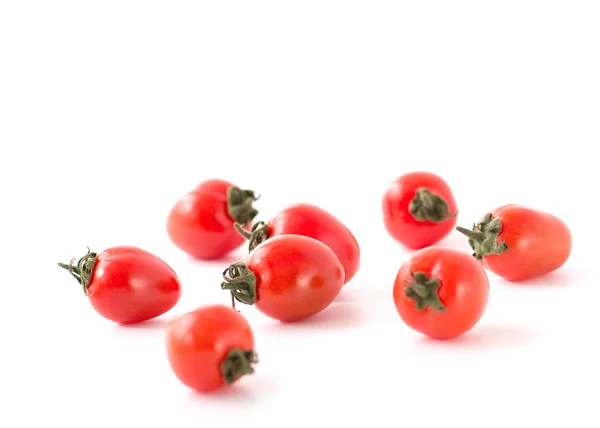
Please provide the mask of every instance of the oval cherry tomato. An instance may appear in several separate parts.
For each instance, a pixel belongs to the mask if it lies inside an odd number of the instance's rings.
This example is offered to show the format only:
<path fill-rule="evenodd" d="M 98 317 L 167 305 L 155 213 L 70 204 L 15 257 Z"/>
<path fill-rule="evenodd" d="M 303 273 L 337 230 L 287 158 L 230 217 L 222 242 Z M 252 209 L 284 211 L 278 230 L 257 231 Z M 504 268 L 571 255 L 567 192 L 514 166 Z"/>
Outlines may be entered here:
<path fill-rule="evenodd" d="M 344 282 L 344 270 L 335 253 L 326 245 L 315 239 L 299 235 L 279 235 L 268 240 L 253 250 L 249 255 L 247 263 L 239 262 L 233 264 L 224 273 L 225 282 L 222 283 L 222 289 L 230 290 L 234 298 L 242 303 L 255 305 L 257 309 L 269 317 L 282 321 L 295 321 L 307 318 L 320 312 L 330 305 L 340 292 Z"/>
<path fill-rule="evenodd" d="M 177 378 L 185 385 L 201 393 L 235 383 L 243 376 L 254 372 L 253 364 L 257 363 L 257 357 L 254 348 L 254 337 L 251 328 L 243 316 L 231 308 L 221 305 L 211 305 L 196 309 L 177 318 L 169 324 L 166 334 L 166 346 L 168 361 Z"/>
<path fill-rule="evenodd" d="M 132 324 L 148 320 L 163 314 L 175 306 L 181 295 L 181 288 L 179 280 L 175 272 L 160 258 L 144 250 L 129 246 L 118 246 L 107 249 L 99 254 L 88 251 L 88 254 L 80 259 L 77 265 L 59 263 L 60 267 L 67 269 L 78 281 L 82 286 L 92 305 L 99 314 L 112 321 L 123 324 Z"/>
<path fill-rule="evenodd" d="M 252 250 L 269 238 L 281 235 L 301 235 L 313 238 L 323 243 L 332 249 L 340 261 L 344 269 L 346 283 L 352 279 L 360 267 L 360 249 L 357 241 L 348 228 L 329 212 L 317 206 L 305 203 L 298 203 L 284 209 L 271 218 L 268 224 L 257 222 L 249 233 L 242 230 L 239 232 L 249 240 L 249 249 Z"/>
<path fill-rule="evenodd" d="M 479 321 L 487 306 L 489 290 L 488 278 L 482 266 L 468 254 L 454 250 L 437 247 L 430 247 L 418 251 L 399 270 L 394 283 L 393 296 L 396 308 L 400 316 L 409 327 L 428 336 L 438 339 L 450 339 L 466 333 Z"/>
<path fill-rule="evenodd" d="M 572 246 L 572 237 L 569 229 L 563 221 L 548 213 L 515 204 L 508 204 L 497 208 L 487 214 L 470 230 L 460 227 L 456 228 L 461 232 L 469 237 L 469 243 L 474 251 L 473 255 L 482 262 L 485 267 L 496 274 L 508 280 L 515 281 L 528 279 L 547 274 L 561 267 L 569 258 Z"/>
<path fill-rule="evenodd" d="M 453 194 L 449 186 L 440 176 L 427 172 L 413 172 L 401 176 L 391 183 L 384 194 L 382 205 L 384 225 L 389 235 L 398 242 L 411 249 L 420 249 L 434 244 L 449 234 L 456 225 L 457 207 Z"/>
<path fill-rule="evenodd" d="M 218 179 L 210 179 L 199 184 L 196 188 L 179 199 L 170 211 L 167 220 L 167 231 L 170 238 L 176 246 L 193 257 L 199 259 L 213 259 L 221 257 L 241 246 L 244 240 L 232 226 L 236 222 L 249 228 L 258 212 L 251 204 L 258 198 L 253 191 L 243 190 L 226 181 Z"/>

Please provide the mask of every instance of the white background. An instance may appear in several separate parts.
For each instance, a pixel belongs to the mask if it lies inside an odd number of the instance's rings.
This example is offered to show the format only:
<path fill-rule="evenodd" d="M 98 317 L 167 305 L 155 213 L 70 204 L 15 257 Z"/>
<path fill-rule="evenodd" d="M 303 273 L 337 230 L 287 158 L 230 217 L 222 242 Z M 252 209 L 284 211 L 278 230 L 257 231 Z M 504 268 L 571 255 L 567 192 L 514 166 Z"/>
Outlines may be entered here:
<path fill-rule="evenodd" d="M 597 1 L 420 1 L 186 2 L 178 1 L 0 1 L 0 182 L 2 187 L 0 427 L 49 426 L 120 427 L 347 426 L 351 422 L 376 426 L 546 426 L 597 426 L 598 366 L 598 157 L 592 154 L 600 139 L 600 6 Z M 318 204 L 337 215 L 355 234 L 362 248 L 362 269 L 329 309 L 305 323 L 282 326 L 247 306 L 241 309 L 253 326 L 261 359 L 255 375 L 215 394 L 199 395 L 182 386 L 169 369 L 164 350 L 164 327 L 169 318 L 204 304 L 230 301 L 219 288 L 223 267 L 244 254 L 243 248 L 220 262 L 195 263 L 171 244 L 165 232 L 165 217 L 175 200 L 205 178 L 220 177 L 263 194 L 258 204 L 263 221 L 289 203 L 303 201 Z M 381 221 L 380 199 L 390 180 L 411 170 L 430 170 L 443 176 L 453 188 L 460 210 L 459 223 L 468 226 L 491 208 L 507 203 L 521 203 L 556 214 L 570 225 L 575 243 L 570 261 L 556 273 L 517 286 L 490 274 L 491 294 L 486 314 L 470 333 L 455 341 L 435 343 L 408 329 L 395 312 L 390 292 L 397 269 L 411 255 L 388 237 Z M 55 263 L 120 244 L 136 245 L 161 256 L 177 271 L 185 289 L 180 303 L 168 314 L 143 326 L 119 327 L 95 314 L 76 283 Z M 466 240 L 454 232 L 439 244 L 468 251 Z"/>

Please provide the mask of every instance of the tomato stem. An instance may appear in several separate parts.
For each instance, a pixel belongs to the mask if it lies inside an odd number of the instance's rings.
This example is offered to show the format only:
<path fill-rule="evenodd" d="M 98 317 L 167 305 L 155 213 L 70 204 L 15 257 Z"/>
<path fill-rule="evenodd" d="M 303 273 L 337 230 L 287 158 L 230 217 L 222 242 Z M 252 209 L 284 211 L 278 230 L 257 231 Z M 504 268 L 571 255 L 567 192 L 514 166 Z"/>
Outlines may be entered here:
<path fill-rule="evenodd" d="M 261 221 L 253 225 L 250 232 L 243 229 L 240 224 L 234 222 L 234 227 L 243 237 L 249 241 L 249 251 L 251 251 L 263 242 L 268 239 L 268 225 Z"/>
<path fill-rule="evenodd" d="M 428 221 L 437 223 L 442 222 L 449 218 L 456 217 L 456 214 L 450 214 L 447 203 L 443 198 L 426 188 L 423 187 L 416 190 L 416 194 L 409 204 L 409 211 L 417 221 Z"/>
<path fill-rule="evenodd" d="M 243 190 L 235 186 L 231 186 L 227 191 L 228 205 L 228 212 L 230 216 L 234 221 L 245 225 L 250 223 L 258 213 L 258 210 L 251 205 L 261 197 L 251 190 Z"/>
<path fill-rule="evenodd" d="M 492 213 L 487 213 L 478 224 L 474 224 L 472 230 L 467 229 L 459 226 L 455 229 L 469 238 L 469 244 L 474 251 L 473 256 L 479 259 L 491 254 L 499 255 L 509 250 L 507 243 L 503 241 L 499 243 L 497 241 L 502 228 L 502 223 L 499 218 L 493 219 Z"/>
<path fill-rule="evenodd" d="M 227 356 L 221 365 L 221 372 L 226 384 L 232 384 L 242 376 L 254 373 L 254 369 L 251 365 L 259 362 L 256 353 L 253 351 L 243 351 L 238 348 L 233 348 L 228 352 Z"/>
<path fill-rule="evenodd" d="M 230 291 L 233 297 L 232 301 L 232 305 L 235 310 L 235 300 L 240 302 L 246 304 L 251 305 L 256 302 L 256 276 L 247 266 L 244 262 L 236 262 L 228 267 L 223 273 L 224 282 L 221 285 L 221 289 Z"/>
<path fill-rule="evenodd" d="M 83 289 L 85 295 L 88 296 L 88 288 L 96 261 L 97 254 L 93 252 L 88 248 L 88 253 L 79 260 L 75 266 L 75 259 L 72 259 L 70 264 L 58 263 L 58 266 L 66 270 L 79 282 Z"/>
<path fill-rule="evenodd" d="M 441 301 L 438 294 L 440 283 L 438 279 L 434 277 L 429 277 L 423 272 L 411 272 L 411 277 L 413 278 L 413 282 L 405 281 L 407 286 L 404 290 L 404 295 L 409 298 L 415 301 L 416 307 L 417 310 L 421 311 L 428 307 L 428 306 L 441 312 L 445 312 L 446 308 Z"/>
<path fill-rule="evenodd" d="M 484 238 L 481 232 L 476 232 L 472 230 L 467 229 L 460 226 L 456 227 L 456 230 L 460 232 L 466 236 L 471 240 L 478 243 L 482 243 Z"/>

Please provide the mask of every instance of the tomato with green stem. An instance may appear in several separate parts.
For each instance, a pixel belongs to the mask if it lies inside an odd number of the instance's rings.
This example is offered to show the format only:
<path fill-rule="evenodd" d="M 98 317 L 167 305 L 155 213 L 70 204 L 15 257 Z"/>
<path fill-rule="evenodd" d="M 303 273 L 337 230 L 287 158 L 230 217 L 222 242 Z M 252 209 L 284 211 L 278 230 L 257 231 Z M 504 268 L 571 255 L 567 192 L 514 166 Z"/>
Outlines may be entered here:
<path fill-rule="evenodd" d="M 389 235 L 395 240 L 408 248 L 419 249 L 435 244 L 450 233 L 456 225 L 458 212 L 456 201 L 448 184 L 440 177 L 432 173 L 419 171 L 405 174 L 399 177 L 390 184 L 384 194 L 382 202 L 383 219 L 385 227 Z"/>
<path fill-rule="evenodd" d="M 94 309 L 105 318 L 121 324 L 134 324 L 160 316 L 175 306 L 181 295 L 181 287 L 179 279 L 173 269 L 157 256 L 139 248 L 130 246 L 117 246 L 109 248 L 98 254 L 90 251 L 75 264 L 75 259 L 69 264 L 59 263 L 59 266 L 67 270 L 80 284 Z"/>
<path fill-rule="evenodd" d="M 346 226 L 334 215 L 320 207 L 306 203 L 297 203 L 283 209 L 270 219 L 268 223 L 257 222 L 249 233 L 238 224 L 234 225 L 240 234 L 249 240 L 249 250 L 251 251 L 263 242 L 272 237 L 291 234 L 311 237 L 323 243 L 332 249 L 340 261 L 344 269 L 345 283 L 349 282 L 360 268 L 360 247 L 354 236 Z"/>
<path fill-rule="evenodd" d="M 224 280 L 220 287 L 231 292 L 233 301 L 255 306 L 262 313 L 277 320 L 289 322 L 301 320 L 313 316 L 327 308 L 339 294 L 344 282 L 344 270 L 334 251 L 318 240 L 300 235 L 280 235 L 269 239 L 257 247 L 250 253 L 246 262 L 236 262 L 223 272 Z"/>
<path fill-rule="evenodd" d="M 393 298 L 397 312 L 405 323 L 414 330 L 435 339 L 449 339 L 457 337 L 471 330 L 481 318 L 487 306 L 489 294 L 489 285 L 488 278 L 482 266 L 469 254 L 455 250 L 434 246 L 417 251 L 409 260 L 402 265 L 396 276 L 393 289 Z"/>
<path fill-rule="evenodd" d="M 169 323 L 166 334 L 166 348 L 168 361 L 176 377 L 185 385 L 199 392 L 206 392 L 236 383 L 244 376 L 254 373 L 254 366 L 258 361 L 257 355 L 254 349 L 254 337 L 251 327 L 243 316 L 232 308 L 219 304 L 201 307 L 178 317 Z"/>
<path fill-rule="evenodd" d="M 519 281 L 541 276 L 554 271 L 563 265 L 569 258 L 572 247 L 572 238 L 569 228 L 561 219 L 549 213 L 516 204 L 507 204 L 490 211 L 470 230 L 459 226 L 457 230 L 467 236 L 475 258 L 479 260 L 490 271 L 510 281 Z"/>
<path fill-rule="evenodd" d="M 258 212 L 253 206 L 253 202 L 259 198 L 252 190 L 243 190 L 227 181 L 219 179 L 209 179 L 201 183 L 193 190 L 187 193 L 176 202 L 169 213 L 167 220 L 167 231 L 170 238 L 176 246 L 196 259 L 216 259 L 224 256 L 241 246 L 244 242 L 244 238 L 240 236 L 232 226 L 236 222 L 249 229 L 252 225 L 252 221 Z"/>

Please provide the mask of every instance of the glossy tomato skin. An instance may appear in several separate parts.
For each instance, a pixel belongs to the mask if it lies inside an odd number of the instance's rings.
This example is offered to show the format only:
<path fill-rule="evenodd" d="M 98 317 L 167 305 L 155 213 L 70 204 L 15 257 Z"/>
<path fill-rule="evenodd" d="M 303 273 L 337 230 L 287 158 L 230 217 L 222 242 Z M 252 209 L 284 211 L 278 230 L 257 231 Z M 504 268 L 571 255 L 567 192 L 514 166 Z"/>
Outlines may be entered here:
<path fill-rule="evenodd" d="M 400 176 L 389 185 L 384 195 L 382 202 L 383 219 L 386 230 L 394 240 L 411 249 L 420 249 L 435 244 L 450 233 L 456 225 L 458 211 L 456 201 L 448 184 L 439 176 L 429 172 L 412 172 Z M 442 222 L 422 221 L 417 220 L 409 211 L 409 206 L 419 188 L 425 188 L 444 199 L 447 204 L 448 212 L 452 215 Z"/>
<path fill-rule="evenodd" d="M 243 316 L 232 308 L 222 305 L 208 305 L 185 314 L 172 321 L 167 328 L 166 337 L 166 346 L 168 361 L 177 378 L 186 386 L 200 392 L 210 391 L 227 385 L 221 371 L 221 365 L 231 350 L 237 348 L 246 351 L 254 351 L 254 336 L 250 326 Z"/>
<path fill-rule="evenodd" d="M 344 270 L 338 258 L 330 248 L 318 240 L 300 235 L 280 235 L 269 239 L 257 247 L 250 253 L 247 263 L 248 267 L 256 276 L 256 289 L 257 297 L 255 305 L 259 311 L 272 318 L 288 322 L 301 320 L 317 314 L 329 306 L 338 295 L 344 283 Z"/>
<path fill-rule="evenodd" d="M 482 316 L 487 306 L 489 293 L 489 284 L 487 276 L 480 263 L 467 253 L 434 246 L 417 251 L 398 271 L 393 288 L 393 297 L 396 309 L 403 320 L 409 327 L 432 338 L 439 339 L 449 339 L 457 337 L 465 333 L 475 326 Z M 422 272 L 439 280 L 438 296 L 445 308 L 443 312 L 429 307 L 418 311 L 414 300 L 405 296 L 405 288 L 412 279 L 411 272 Z"/>
<path fill-rule="evenodd" d="M 268 226 L 268 237 L 291 234 L 307 236 L 316 239 L 331 248 L 340 261 L 344 269 L 345 283 L 349 282 L 360 268 L 360 249 L 357 241 L 348 228 L 329 212 L 315 205 L 304 203 L 297 203 L 286 208 L 270 219 Z"/>
<path fill-rule="evenodd" d="M 233 227 L 234 221 L 228 213 L 228 188 L 235 186 L 227 181 L 219 179 L 210 179 L 201 183 L 194 189 L 178 200 L 169 213 L 167 220 L 167 231 L 170 238 L 176 246 L 193 257 L 199 259 L 216 259 L 222 257 L 241 246 L 246 241 Z M 252 227 L 250 222 L 246 227 Z"/>
<path fill-rule="evenodd" d="M 179 301 L 181 294 L 181 285 L 176 273 L 161 259 L 153 254 L 139 248 L 128 246 L 116 246 L 108 249 L 97 255 L 87 291 L 90 302 L 98 313 L 108 319 L 121 324 L 133 324 L 151 319 L 163 314 L 172 308 Z"/>
<path fill-rule="evenodd" d="M 498 218 L 502 223 L 502 228 L 496 242 L 506 242 L 509 250 L 499 255 L 488 255 L 482 258 L 482 262 L 485 267 L 496 274 L 510 281 L 517 281 L 529 279 L 547 274 L 561 267 L 569 258 L 572 247 L 572 236 L 569 229 L 565 223 L 554 215 L 520 205 L 508 204 L 491 211 L 493 219 Z"/>

